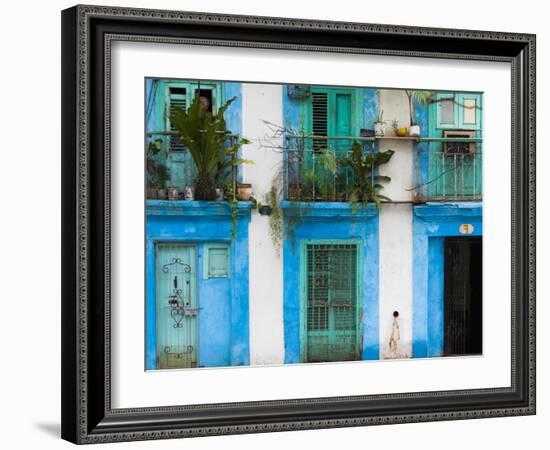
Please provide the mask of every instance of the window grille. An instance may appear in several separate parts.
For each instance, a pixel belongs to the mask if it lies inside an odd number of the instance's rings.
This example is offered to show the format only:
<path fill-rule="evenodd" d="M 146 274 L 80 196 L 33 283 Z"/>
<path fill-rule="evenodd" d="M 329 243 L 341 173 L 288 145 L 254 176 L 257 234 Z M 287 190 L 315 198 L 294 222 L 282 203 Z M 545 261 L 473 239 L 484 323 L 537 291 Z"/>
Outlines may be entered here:
<path fill-rule="evenodd" d="M 357 359 L 356 337 L 357 329 L 357 246 L 353 244 L 309 244 L 306 251 L 307 283 L 307 358 L 308 362 L 323 361 L 340 361 Z"/>
<path fill-rule="evenodd" d="M 458 155 L 474 155 L 476 152 L 476 143 L 472 142 L 462 141 L 455 141 L 451 142 L 444 142 L 444 151 L 445 155 L 449 156 Z M 476 136 L 474 131 L 453 130 L 444 131 L 444 138 L 449 138 L 458 139 L 462 138 L 471 139 L 475 138 Z"/>

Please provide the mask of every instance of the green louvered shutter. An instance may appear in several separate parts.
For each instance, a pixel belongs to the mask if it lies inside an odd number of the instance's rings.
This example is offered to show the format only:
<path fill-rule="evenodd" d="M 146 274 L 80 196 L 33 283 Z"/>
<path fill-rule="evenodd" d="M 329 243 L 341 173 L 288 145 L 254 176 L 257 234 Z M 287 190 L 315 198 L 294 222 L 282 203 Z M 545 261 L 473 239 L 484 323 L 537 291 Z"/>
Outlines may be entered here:
<path fill-rule="evenodd" d="M 306 248 L 306 262 L 307 327 L 306 362 L 338 361 L 353 360 L 358 359 L 357 336 L 357 246 L 353 244 L 308 244 Z"/>
<path fill-rule="evenodd" d="M 170 171 L 170 185 L 178 188 L 182 193 L 187 185 L 192 185 L 196 174 L 194 163 L 190 153 L 186 149 L 177 135 L 170 135 L 169 139 L 170 147 L 170 154 L 168 160 L 168 167 Z M 190 93 L 190 89 L 185 87 L 169 87 L 169 97 L 167 107 L 167 112 L 169 118 L 174 114 L 177 108 L 187 110 L 189 105 L 188 96 Z M 174 131 L 169 120 L 168 121 L 168 131 Z"/>
<path fill-rule="evenodd" d="M 328 136 L 329 126 L 328 103 L 328 92 L 312 92 L 312 132 L 314 136 L 324 137 Z M 326 148 L 327 144 L 326 139 L 317 139 L 313 138 L 313 150 L 318 151 L 323 148 Z"/>
<path fill-rule="evenodd" d="M 169 117 L 173 116 L 176 112 L 176 108 L 180 108 L 187 111 L 187 89 L 183 87 L 170 87 L 169 90 L 169 108 L 168 106 Z M 170 136 L 170 152 L 180 152 L 185 150 L 185 148 L 181 142 L 180 138 L 177 136 Z M 174 131 L 169 121 L 170 126 L 169 131 Z"/>

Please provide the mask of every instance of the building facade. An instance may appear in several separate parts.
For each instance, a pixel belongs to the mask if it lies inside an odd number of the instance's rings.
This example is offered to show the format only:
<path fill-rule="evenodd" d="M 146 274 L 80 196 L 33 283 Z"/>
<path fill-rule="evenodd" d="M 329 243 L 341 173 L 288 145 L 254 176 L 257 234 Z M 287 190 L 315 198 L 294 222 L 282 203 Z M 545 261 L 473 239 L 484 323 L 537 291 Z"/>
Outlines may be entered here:
<path fill-rule="evenodd" d="M 448 356 L 482 353 L 481 243 L 482 229 L 482 94 L 454 92 L 431 92 L 428 101 L 411 100 L 406 90 L 147 79 L 146 84 L 146 144 L 158 143 L 157 163 L 167 168 L 160 189 L 173 188 L 171 197 L 146 199 L 146 369 L 157 369 Z M 255 162 L 234 167 L 230 181 L 251 183 L 255 200 L 271 206 L 272 216 L 260 214 L 251 201 L 197 201 L 184 197 L 193 186 L 195 171 L 193 161 L 172 128 L 170 119 L 175 107 L 187 108 L 198 94 L 205 109 L 214 112 L 234 97 L 224 114 L 228 137 L 245 136 L 250 142 L 239 149 L 239 157 Z M 379 185 L 384 197 L 378 202 L 358 202 L 352 155 L 354 148 L 374 181 L 367 188 Z M 410 126 L 411 116 L 420 129 L 419 137 L 396 137 L 396 129 Z M 370 130 L 383 111 L 386 127 L 385 136 L 373 136 Z M 273 219 L 277 214 L 282 218 L 280 247 L 274 238 Z M 389 155 L 384 164 L 367 166 L 377 155 Z"/>

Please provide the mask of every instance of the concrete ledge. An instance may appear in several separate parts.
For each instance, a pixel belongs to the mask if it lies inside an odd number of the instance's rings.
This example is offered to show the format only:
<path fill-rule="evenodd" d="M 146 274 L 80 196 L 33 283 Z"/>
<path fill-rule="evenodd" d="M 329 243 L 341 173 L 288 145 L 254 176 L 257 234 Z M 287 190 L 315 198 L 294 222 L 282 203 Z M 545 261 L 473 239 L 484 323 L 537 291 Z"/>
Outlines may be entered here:
<path fill-rule="evenodd" d="M 199 217 L 203 216 L 211 218 L 231 219 L 231 206 L 229 202 L 225 201 L 186 201 L 180 200 L 176 201 L 164 200 L 146 200 L 146 214 L 149 216 L 184 216 Z M 245 202 L 239 201 L 237 204 L 237 213 L 240 218 L 250 218 L 252 206 L 252 202 Z"/>
<path fill-rule="evenodd" d="M 458 202 L 456 203 L 427 203 L 421 206 L 415 206 L 413 209 L 414 215 L 424 220 L 436 219 L 440 220 L 451 219 L 462 217 L 468 217 L 472 218 L 477 217 L 482 218 L 482 202 Z"/>
<path fill-rule="evenodd" d="M 285 215 L 291 217 L 301 217 L 305 219 L 328 220 L 340 219 L 345 220 L 365 220 L 377 216 L 378 212 L 374 203 L 370 203 L 365 206 L 358 204 L 354 206 L 346 202 L 305 202 L 283 201 L 279 204 L 283 210 Z"/>

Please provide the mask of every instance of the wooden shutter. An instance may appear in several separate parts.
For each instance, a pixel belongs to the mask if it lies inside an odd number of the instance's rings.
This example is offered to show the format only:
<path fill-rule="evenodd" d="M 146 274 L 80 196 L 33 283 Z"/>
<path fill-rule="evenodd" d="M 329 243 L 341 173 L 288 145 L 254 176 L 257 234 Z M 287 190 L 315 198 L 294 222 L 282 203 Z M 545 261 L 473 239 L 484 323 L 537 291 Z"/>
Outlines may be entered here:
<path fill-rule="evenodd" d="M 187 111 L 187 89 L 183 87 L 170 87 L 169 90 L 169 105 L 168 109 L 169 117 L 171 117 L 176 113 L 176 108 L 180 108 Z M 185 148 L 181 142 L 179 136 L 170 136 L 170 152 L 180 152 L 185 150 Z M 173 131 L 170 120 L 169 121 L 169 131 Z"/>
<path fill-rule="evenodd" d="M 204 256 L 203 277 L 204 279 L 213 278 L 225 278 L 229 277 L 229 245 L 222 243 L 209 243 L 204 245 Z"/>
<path fill-rule="evenodd" d="M 312 132 L 314 136 L 328 136 L 328 94 L 325 92 L 312 92 Z M 325 139 L 317 139 L 313 138 L 313 150 L 317 151 L 326 147 L 327 144 Z"/>

